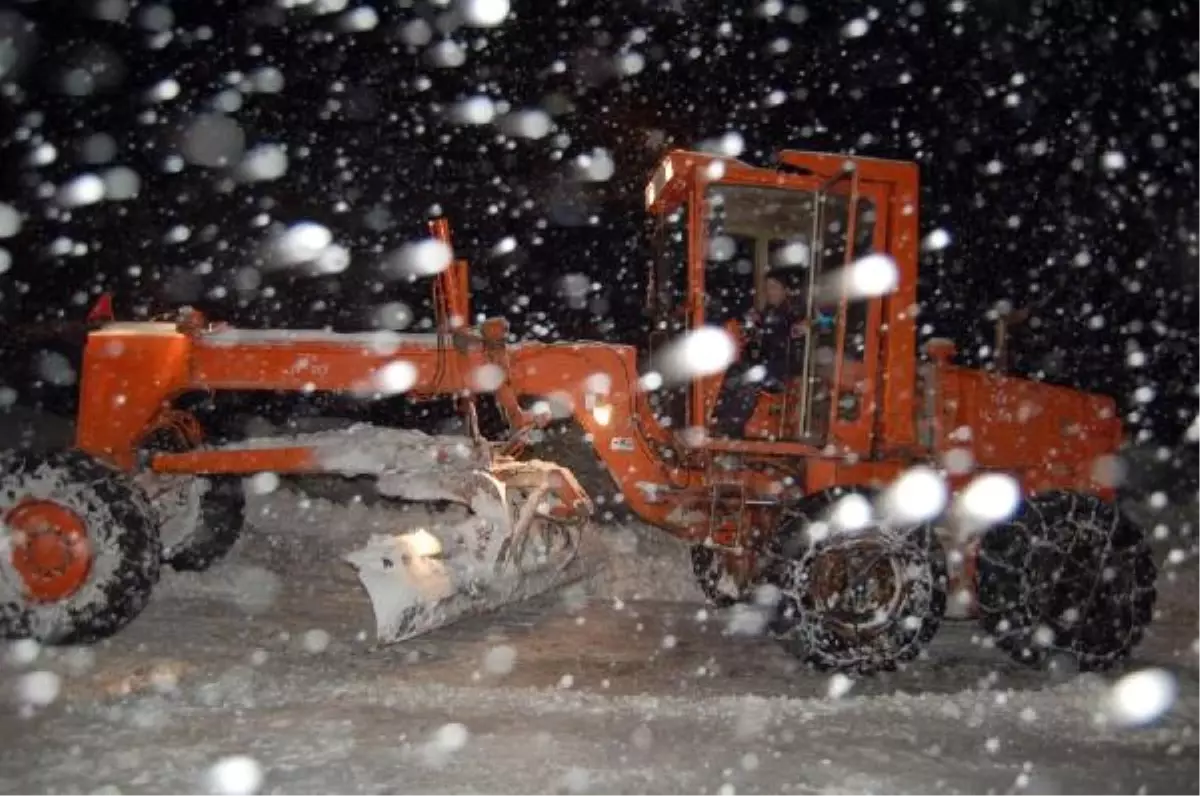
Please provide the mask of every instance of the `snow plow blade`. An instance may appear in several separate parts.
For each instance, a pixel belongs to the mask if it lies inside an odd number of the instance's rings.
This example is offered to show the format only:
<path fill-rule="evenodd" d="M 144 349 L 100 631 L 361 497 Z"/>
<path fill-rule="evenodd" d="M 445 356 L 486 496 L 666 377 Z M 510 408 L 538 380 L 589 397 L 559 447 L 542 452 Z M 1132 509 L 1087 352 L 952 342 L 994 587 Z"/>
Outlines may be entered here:
<path fill-rule="evenodd" d="M 450 500 L 468 509 L 470 515 L 407 530 L 395 535 L 374 535 L 365 547 L 347 555 L 370 599 L 376 621 L 378 642 L 393 643 L 410 639 L 463 618 L 541 594 L 575 579 L 580 538 L 591 507 L 568 471 L 544 462 L 507 462 L 488 471 L 474 470 L 437 485 L 422 477 L 381 479 L 379 490 L 398 496 Z M 558 495 L 573 492 L 579 498 L 569 511 Z"/>

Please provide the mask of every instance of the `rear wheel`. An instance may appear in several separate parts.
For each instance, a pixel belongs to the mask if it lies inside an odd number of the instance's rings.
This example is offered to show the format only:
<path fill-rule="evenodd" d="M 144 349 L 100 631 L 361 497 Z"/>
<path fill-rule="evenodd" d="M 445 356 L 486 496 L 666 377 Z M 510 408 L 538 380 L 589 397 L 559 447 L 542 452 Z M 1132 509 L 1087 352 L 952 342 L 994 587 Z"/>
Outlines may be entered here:
<path fill-rule="evenodd" d="M 873 508 L 870 491 L 839 488 L 820 493 L 801 502 L 770 546 L 770 554 L 764 573 L 765 581 L 779 590 L 775 617 L 769 627 L 785 649 L 817 668 L 863 674 L 895 669 L 898 664 L 915 658 L 934 636 L 945 611 L 947 574 L 945 553 L 932 526 L 896 527 L 882 521 Z M 841 513 L 863 515 L 850 529 Z"/>
<path fill-rule="evenodd" d="M 33 638 L 46 643 L 86 643 L 110 636 L 138 615 L 148 602 L 152 588 L 159 578 L 161 550 L 156 517 L 143 492 L 130 478 L 75 450 L 42 456 L 13 452 L 0 454 L 0 538 L 4 552 L 0 559 L 0 632 L 8 638 Z"/>
<path fill-rule="evenodd" d="M 1073 656 L 1082 670 L 1106 669 L 1129 655 L 1151 620 L 1155 598 L 1155 565 L 1142 531 L 1111 505 L 1094 496 L 1068 492 L 1050 492 L 1028 499 L 1009 522 L 991 529 L 982 539 L 978 560 L 978 600 L 982 624 L 1000 647 L 1019 661 L 1038 666 L 1057 653 Z"/>

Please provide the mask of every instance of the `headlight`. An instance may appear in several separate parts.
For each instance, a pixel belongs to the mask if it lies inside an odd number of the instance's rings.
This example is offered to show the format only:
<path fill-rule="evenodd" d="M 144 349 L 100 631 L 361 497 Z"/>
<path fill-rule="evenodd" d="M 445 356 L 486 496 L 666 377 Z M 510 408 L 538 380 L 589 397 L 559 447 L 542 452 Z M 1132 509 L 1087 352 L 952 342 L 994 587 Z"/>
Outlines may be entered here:
<path fill-rule="evenodd" d="M 592 414 L 595 421 L 601 426 L 606 426 L 610 423 L 612 416 L 612 406 L 608 402 L 598 402 L 592 407 Z"/>

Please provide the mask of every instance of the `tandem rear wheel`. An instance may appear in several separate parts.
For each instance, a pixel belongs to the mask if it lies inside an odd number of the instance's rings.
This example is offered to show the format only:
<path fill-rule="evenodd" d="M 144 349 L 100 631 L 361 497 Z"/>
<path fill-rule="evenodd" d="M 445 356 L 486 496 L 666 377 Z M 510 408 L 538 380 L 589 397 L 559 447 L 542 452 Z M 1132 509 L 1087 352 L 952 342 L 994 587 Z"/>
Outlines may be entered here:
<path fill-rule="evenodd" d="M 981 622 L 998 646 L 1021 663 L 1040 666 L 1063 654 L 1074 659 L 1080 670 L 1104 670 L 1127 658 L 1142 637 L 1154 614 L 1156 568 L 1143 531 L 1112 505 L 1092 495 L 1062 491 L 1042 493 L 1025 501 L 1009 522 L 990 528 L 981 541 L 978 562 L 978 601 Z"/>
<path fill-rule="evenodd" d="M 817 669 L 863 675 L 892 670 L 918 656 L 934 637 L 945 613 L 947 589 L 946 554 L 932 525 L 895 525 L 879 515 L 872 491 L 855 487 L 838 487 L 814 494 L 794 506 L 768 547 L 762 582 L 777 590 L 774 614 L 767 629 L 792 654 Z"/>
<path fill-rule="evenodd" d="M 835 488 L 806 498 L 793 508 L 763 552 L 755 602 L 773 604 L 768 629 L 790 653 L 818 669 L 860 674 L 890 670 L 917 657 L 934 636 L 946 611 L 947 558 L 932 524 L 898 528 L 877 514 L 872 492 L 861 488 Z M 1129 657 L 1154 615 L 1156 569 L 1143 532 L 1114 506 L 1090 494 L 1054 490 L 1026 499 L 1009 520 L 988 529 L 979 540 L 975 590 L 980 622 L 998 647 L 1023 664 L 1041 666 L 1066 655 L 1082 670 L 1104 670 Z M 721 608 L 748 599 L 745 594 L 735 597 L 716 585 L 724 579 L 720 552 L 697 546 L 691 555 L 695 574 L 708 600 Z M 764 601 L 762 589 L 775 592 Z"/>
<path fill-rule="evenodd" d="M 932 526 L 895 527 L 876 514 L 872 491 L 856 488 L 835 488 L 812 495 L 791 507 L 776 533 L 756 555 L 761 565 L 752 584 L 739 588 L 732 585 L 721 550 L 698 545 L 692 548 L 693 572 L 708 601 L 720 609 L 743 601 L 768 612 L 767 629 L 789 653 L 817 669 L 865 675 L 892 669 L 918 656 L 936 633 L 946 608 L 947 570 L 945 553 Z M 849 514 L 861 515 L 852 527 L 844 527 Z"/>

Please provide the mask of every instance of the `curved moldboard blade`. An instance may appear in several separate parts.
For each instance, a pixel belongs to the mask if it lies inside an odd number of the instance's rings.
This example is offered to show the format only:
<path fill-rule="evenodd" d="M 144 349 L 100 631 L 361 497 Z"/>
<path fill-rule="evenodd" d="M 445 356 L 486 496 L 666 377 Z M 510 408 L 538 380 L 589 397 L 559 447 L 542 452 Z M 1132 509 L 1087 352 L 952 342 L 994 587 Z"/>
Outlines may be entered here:
<path fill-rule="evenodd" d="M 424 543 L 420 533 L 373 537 L 366 547 L 346 555 L 345 559 L 355 568 L 372 604 L 377 624 L 377 638 L 382 643 L 393 643 L 409 639 L 454 622 L 463 617 L 488 611 L 547 592 L 583 576 L 581 569 L 572 566 L 576 560 L 580 529 L 563 527 L 554 529 L 553 544 L 518 556 L 502 554 L 499 560 L 481 562 L 466 555 L 447 559 L 419 552 Z"/>

